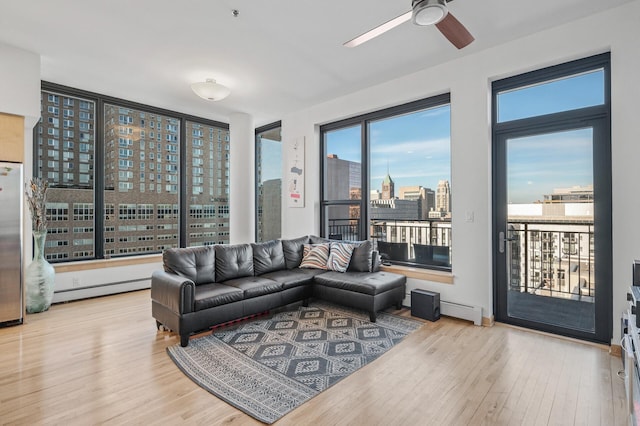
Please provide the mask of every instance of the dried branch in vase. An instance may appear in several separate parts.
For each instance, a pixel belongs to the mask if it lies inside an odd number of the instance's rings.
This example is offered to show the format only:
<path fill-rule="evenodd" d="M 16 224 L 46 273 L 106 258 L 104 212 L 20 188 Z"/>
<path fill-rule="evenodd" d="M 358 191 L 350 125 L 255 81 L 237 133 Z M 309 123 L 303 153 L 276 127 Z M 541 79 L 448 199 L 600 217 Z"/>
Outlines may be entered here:
<path fill-rule="evenodd" d="M 46 194 L 48 187 L 48 182 L 40 178 L 32 178 L 28 186 L 28 190 L 25 192 L 32 219 L 32 231 L 46 231 L 47 227 L 46 206 Z"/>

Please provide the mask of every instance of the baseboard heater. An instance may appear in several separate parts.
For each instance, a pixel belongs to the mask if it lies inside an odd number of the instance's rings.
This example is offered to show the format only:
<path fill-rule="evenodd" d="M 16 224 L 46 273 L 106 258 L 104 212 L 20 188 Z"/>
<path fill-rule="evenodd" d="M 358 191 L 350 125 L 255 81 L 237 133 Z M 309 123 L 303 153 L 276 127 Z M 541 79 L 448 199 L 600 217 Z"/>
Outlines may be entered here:
<path fill-rule="evenodd" d="M 466 320 L 471 321 L 478 326 L 482 325 L 482 308 L 480 307 L 467 305 L 451 302 L 440 300 L 440 311 L 442 315 L 444 315 Z"/>
<path fill-rule="evenodd" d="M 54 292 L 53 303 L 57 303 L 109 295 L 150 288 L 150 279 L 147 277 L 144 278 L 99 284 L 87 286 L 58 290 Z"/>

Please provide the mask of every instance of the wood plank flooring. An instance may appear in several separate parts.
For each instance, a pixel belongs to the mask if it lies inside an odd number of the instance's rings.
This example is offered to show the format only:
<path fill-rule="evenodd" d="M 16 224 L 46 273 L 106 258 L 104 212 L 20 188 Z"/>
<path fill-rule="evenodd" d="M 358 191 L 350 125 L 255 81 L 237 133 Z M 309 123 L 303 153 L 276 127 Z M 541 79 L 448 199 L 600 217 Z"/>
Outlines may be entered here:
<path fill-rule="evenodd" d="M 427 323 L 386 354 L 282 418 L 276 425 L 625 425 L 624 383 L 615 373 L 622 368 L 620 358 L 612 356 L 603 348 L 504 326 L 478 327 L 464 321 L 444 317 L 436 323 Z M 109 425 L 133 424 L 156 425 L 196 424 L 217 425 L 257 425 L 261 424 L 202 389 L 181 373 L 166 354 L 165 347 L 178 343 L 178 336 L 167 332 L 157 332 L 151 314 L 149 290 L 56 305 L 47 312 L 27 316 L 25 325 L 0 329 L 0 425 L 36 425 L 53 424 L 76 425 L 102 424 Z"/>

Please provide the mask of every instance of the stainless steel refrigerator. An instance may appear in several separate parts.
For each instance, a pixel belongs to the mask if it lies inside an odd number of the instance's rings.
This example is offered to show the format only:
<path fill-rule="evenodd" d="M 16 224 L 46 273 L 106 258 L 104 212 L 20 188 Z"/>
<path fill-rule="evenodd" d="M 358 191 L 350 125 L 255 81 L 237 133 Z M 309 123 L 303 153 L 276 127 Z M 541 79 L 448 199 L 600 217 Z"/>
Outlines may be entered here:
<path fill-rule="evenodd" d="M 22 266 L 22 233 L 23 201 L 23 165 L 15 163 L 0 162 L 0 327 L 19 324 L 23 322 L 24 303 L 23 299 Z"/>

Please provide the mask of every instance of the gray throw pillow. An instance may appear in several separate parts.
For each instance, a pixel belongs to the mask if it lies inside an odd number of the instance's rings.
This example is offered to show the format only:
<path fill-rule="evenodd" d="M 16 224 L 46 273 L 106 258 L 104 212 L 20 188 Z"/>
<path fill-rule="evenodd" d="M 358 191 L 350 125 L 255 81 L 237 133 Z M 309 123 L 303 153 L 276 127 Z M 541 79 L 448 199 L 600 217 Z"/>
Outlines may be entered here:
<path fill-rule="evenodd" d="M 373 246 L 370 240 L 364 240 L 366 241 L 352 242 L 350 243 L 356 245 L 355 249 L 352 253 L 350 262 L 347 271 L 354 272 L 371 272 L 372 268 L 372 260 Z"/>
<path fill-rule="evenodd" d="M 282 270 L 286 268 L 285 260 L 282 243 L 278 240 L 274 240 L 270 241 L 251 244 L 253 253 L 254 271 L 255 275 L 258 276 L 273 271 Z"/>
<path fill-rule="evenodd" d="M 172 248 L 164 250 L 163 255 L 163 265 L 165 271 L 190 279 L 197 285 L 207 283 L 211 283 L 215 281 L 215 251 L 213 246 L 202 246 L 200 247 Z"/>
<path fill-rule="evenodd" d="M 302 260 L 303 254 L 303 245 L 309 243 L 309 236 L 305 236 L 294 239 L 282 240 L 281 241 L 284 255 L 285 259 L 286 269 L 293 269 L 299 267 Z"/>
<path fill-rule="evenodd" d="M 215 270 L 217 282 L 223 282 L 232 279 L 250 276 L 254 276 L 252 246 L 249 244 L 239 244 L 235 245 L 215 245 L 215 253 L 216 263 Z"/>

